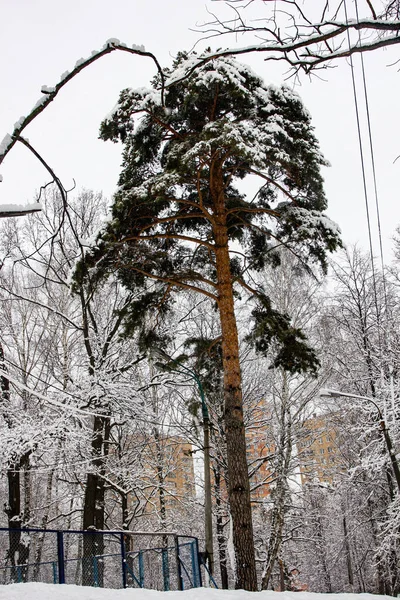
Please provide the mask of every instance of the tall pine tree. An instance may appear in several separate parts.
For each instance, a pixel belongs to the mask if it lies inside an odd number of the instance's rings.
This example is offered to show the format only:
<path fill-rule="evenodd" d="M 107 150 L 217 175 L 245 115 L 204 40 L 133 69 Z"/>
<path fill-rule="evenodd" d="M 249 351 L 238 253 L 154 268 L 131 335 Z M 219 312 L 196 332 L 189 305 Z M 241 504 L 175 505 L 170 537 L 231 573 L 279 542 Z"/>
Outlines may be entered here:
<path fill-rule="evenodd" d="M 286 87 L 268 86 L 246 66 L 229 57 L 211 60 L 187 76 L 191 58 L 182 53 L 175 62 L 165 94 L 160 91 L 160 82 L 155 80 L 151 89 L 122 90 L 117 106 L 101 128 L 101 138 L 124 143 L 123 165 L 112 209 L 112 218 L 103 229 L 87 261 L 77 271 L 76 277 L 84 275 L 86 266 L 91 265 L 90 276 L 115 269 L 127 288 L 143 288 L 142 300 L 132 306 L 131 327 L 143 324 L 145 311 L 165 310 L 178 290 L 190 289 L 207 296 L 220 314 L 224 379 L 225 422 L 228 460 L 228 488 L 236 563 L 236 587 L 256 591 L 257 586 L 243 416 L 239 346 L 234 301 L 239 291 L 254 298 L 254 337 L 258 350 L 265 351 L 273 338 L 278 342 L 277 364 L 293 372 L 316 368 L 318 360 L 300 331 L 292 327 L 286 315 L 278 314 L 261 288 L 253 285 L 252 272 L 262 269 L 267 260 L 279 264 L 278 246 L 286 245 L 306 262 L 314 260 L 325 268 L 326 250 L 333 251 L 340 243 L 337 228 L 323 215 L 326 205 L 320 168 L 324 163 L 308 115 L 297 94 Z M 259 183 L 259 190 L 249 198 L 239 190 L 238 183 L 248 176 Z"/>

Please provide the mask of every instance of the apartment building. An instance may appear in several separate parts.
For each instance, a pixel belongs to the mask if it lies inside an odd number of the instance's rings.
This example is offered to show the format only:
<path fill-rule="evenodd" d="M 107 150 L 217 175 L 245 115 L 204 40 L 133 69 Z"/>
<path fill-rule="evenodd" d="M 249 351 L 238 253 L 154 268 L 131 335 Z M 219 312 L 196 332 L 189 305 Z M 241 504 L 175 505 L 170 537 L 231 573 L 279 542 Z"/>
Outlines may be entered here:
<path fill-rule="evenodd" d="M 161 436 L 157 439 L 150 438 L 142 455 L 142 461 L 144 468 L 142 479 L 148 490 L 149 502 L 149 510 L 152 504 L 158 511 L 160 507 L 160 489 L 162 488 L 166 509 L 177 509 L 182 501 L 194 499 L 196 494 L 195 485 L 195 475 L 192 449 L 192 445 L 186 440 L 179 436 Z"/>
<path fill-rule="evenodd" d="M 332 483 L 335 471 L 340 470 L 340 461 L 338 443 L 338 437 L 335 428 L 332 423 L 330 416 L 324 415 L 314 415 L 303 423 L 301 440 L 297 442 L 298 458 L 299 462 L 301 483 L 303 485 L 316 479 L 322 483 Z"/>

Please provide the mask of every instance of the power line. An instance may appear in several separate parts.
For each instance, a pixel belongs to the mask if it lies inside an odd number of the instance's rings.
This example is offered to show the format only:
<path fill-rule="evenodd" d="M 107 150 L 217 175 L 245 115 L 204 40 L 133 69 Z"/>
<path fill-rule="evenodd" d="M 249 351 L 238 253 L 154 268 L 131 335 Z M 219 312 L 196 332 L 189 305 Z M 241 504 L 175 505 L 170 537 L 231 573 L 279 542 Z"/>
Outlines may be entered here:
<path fill-rule="evenodd" d="M 353 94 L 355 108 L 358 138 L 361 164 L 364 196 L 367 221 L 369 244 L 371 266 L 376 314 L 378 326 L 378 339 L 380 354 L 382 358 L 382 346 L 380 328 L 380 316 L 378 304 L 376 278 L 375 263 L 373 254 L 373 250 L 370 215 L 365 163 L 361 131 L 360 119 L 357 93 L 352 54 L 350 54 L 349 58 L 351 70 Z M 343 4 L 344 7 L 346 23 L 348 23 L 347 1 L 345 0 Z M 349 49 L 351 45 L 349 29 L 347 27 L 347 36 Z"/>
<path fill-rule="evenodd" d="M 392 408 L 392 412 L 393 420 L 395 420 L 395 401 L 393 371 L 393 359 L 391 343 L 391 337 L 389 334 L 389 313 L 388 298 L 386 276 L 382 238 L 378 190 L 375 163 L 375 157 L 373 145 L 368 95 L 366 81 L 366 77 L 363 54 L 361 52 L 361 63 L 363 84 L 364 96 L 366 110 L 368 133 L 369 143 L 371 159 L 375 198 L 375 202 L 377 222 L 380 253 L 382 277 L 383 288 L 385 308 L 385 315 L 386 327 L 384 331 L 384 338 L 386 339 L 389 356 L 389 367 L 390 389 Z M 357 21 L 359 21 L 358 2 L 355 0 L 355 5 Z M 359 30 L 358 35 L 361 43 L 361 33 Z"/>
<path fill-rule="evenodd" d="M 368 135 L 374 192 L 379 244 L 381 268 L 385 313 L 386 328 L 383 329 L 383 336 L 386 341 L 389 354 L 389 366 L 390 388 L 393 416 L 395 420 L 395 405 L 393 371 L 393 361 L 389 331 L 389 311 L 387 287 L 384 259 L 378 190 L 376 168 L 370 113 L 369 102 L 366 79 L 366 73 L 363 55 L 361 52 L 361 68 Z M 381 371 L 381 378 L 384 382 L 383 363 L 383 355 L 381 333 L 381 322 L 378 304 L 376 278 L 375 265 L 373 253 L 372 239 L 368 197 L 364 157 L 358 106 L 357 91 L 355 82 L 354 67 L 352 55 L 350 54 L 350 64 L 352 77 L 353 93 L 356 115 L 359 145 L 362 170 L 365 203 L 367 219 L 370 253 L 376 314 L 378 329 L 378 337 Z M 346 0 L 344 0 L 344 7 L 346 22 L 348 23 L 347 5 Z M 359 20 L 358 2 L 355 0 L 356 19 Z M 349 30 L 347 30 L 348 44 L 350 48 L 350 37 Z M 361 44 L 361 33 L 359 30 L 358 35 L 359 41 Z"/>
<path fill-rule="evenodd" d="M 375 157 L 373 145 L 371 124 L 368 95 L 366 81 L 366 77 L 363 53 L 360 53 L 363 84 L 364 98 L 366 110 L 367 123 L 370 153 L 371 157 L 372 173 L 374 186 L 375 202 L 377 221 L 379 242 L 382 274 L 384 279 L 385 299 L 386 301 L 386 282 L 384 270 L 384 263 L 383 250 L 381 226 L 377 180 L 375 162 Z M 358 2 L 355 0 L 355 5 L 357 22 L 359 21 Z M 359 41 L 361 44 L 361 31 L 358 32 Z"/>

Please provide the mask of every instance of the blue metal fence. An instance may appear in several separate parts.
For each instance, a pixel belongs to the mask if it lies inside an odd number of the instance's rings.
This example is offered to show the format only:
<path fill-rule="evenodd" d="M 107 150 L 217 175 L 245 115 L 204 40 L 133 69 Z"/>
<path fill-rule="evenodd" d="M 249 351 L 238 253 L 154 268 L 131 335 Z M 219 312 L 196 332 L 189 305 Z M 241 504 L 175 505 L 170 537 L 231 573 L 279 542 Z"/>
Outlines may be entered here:
<path fill-rule="evenodd" d="M 50 583 L 67 583 L 97 587 L 120 588 L 133 587 L 163 590 L 181 590 L 202 586 L 198 541 L 196 537 L 182 536 L 170 532 L 150 533 L 119 531 L 100 531 L 60 530 L 28 528 L 24 530 L 0 528 L 0 584 L 36 581 Z M 24 556 L 24 563 L 20 563 L 19 556 Z"/>

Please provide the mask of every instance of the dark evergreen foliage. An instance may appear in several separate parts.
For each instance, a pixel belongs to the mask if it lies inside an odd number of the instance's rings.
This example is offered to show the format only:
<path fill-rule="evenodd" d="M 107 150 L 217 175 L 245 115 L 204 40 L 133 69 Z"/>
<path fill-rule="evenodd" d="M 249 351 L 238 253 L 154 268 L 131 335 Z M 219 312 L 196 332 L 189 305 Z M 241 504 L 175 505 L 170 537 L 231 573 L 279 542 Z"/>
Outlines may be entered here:
<path fill-rule="evenodd" d="M 320 363 L 315 351 L 307 344 L 305 335 L 301 330 L 292 326 L 289 317 L 273 309 L 270 299 L 264 296 L 260 301 L 260 305 L 251 312 L 255 323 L 253 331 L 248 337 L 249 341 L 253 342 L 255 349 L 266 356 L 269 352 L 272 341 L 274 341 L 277 348 L 273 363 L 270 367 L 281 367 L 291 373 L 312 372 L 315 376 Z"/>
<path fill-rule="evenodd" d="M 143 289 L 142 299 L 131 306 L 130 327 L 145 323 L 145 312 L 166 311 L 174 290 L 187 286 L 216 298 L 215 285 L 218 279 L 214 257 L 215 235 L 214 227 L 216 183 L 219 176 L 224 198 L 224 216 L 230 244 L 240 244 L 241 254 L 231 255 L 231 279 L 249 291 L 247 276 L 253 270 L 260 270 L 268 263 L 279 266 L 279 248 L 283 245 L 292 249 L 304 263 L 315 262 L 326 269 L 326 250 L 333 251 L 340 243 L 337 227 L 322 213 L 326 204 L 320 167 L 326 163 L 320 152 L 308 114 L 298 95 L 286 87 L 267 86 L 246 66 L 231 58 L 220 58 L 208 62 L 185 79 L 167 87 L 164 106 L 155 80 L 153 89 L 122 90 L 115 114 L 101 125 L 101 138 L 124 143 L 123 166 L 112 208 L 112 215 L 87 259 L 92 277 L 116 270 L 125 287 Z M 254 310 L 256 349 L 264 351 L 272 338 L 277 339 L 279 350 L 275 363 L 291 371 L 315 370 L 318 363 L 300 331 L 292 328 L 287 317 L 276 312 L 268 299 L 261 296 L 260 308 Z M 261 184 L 256 196 L 248 199 L 238 188 L 236 183 L 249 175 L 259 177 Z M 170 79 L 176 78 L 192 59 L 182 53 L 175 62 Z"/>

